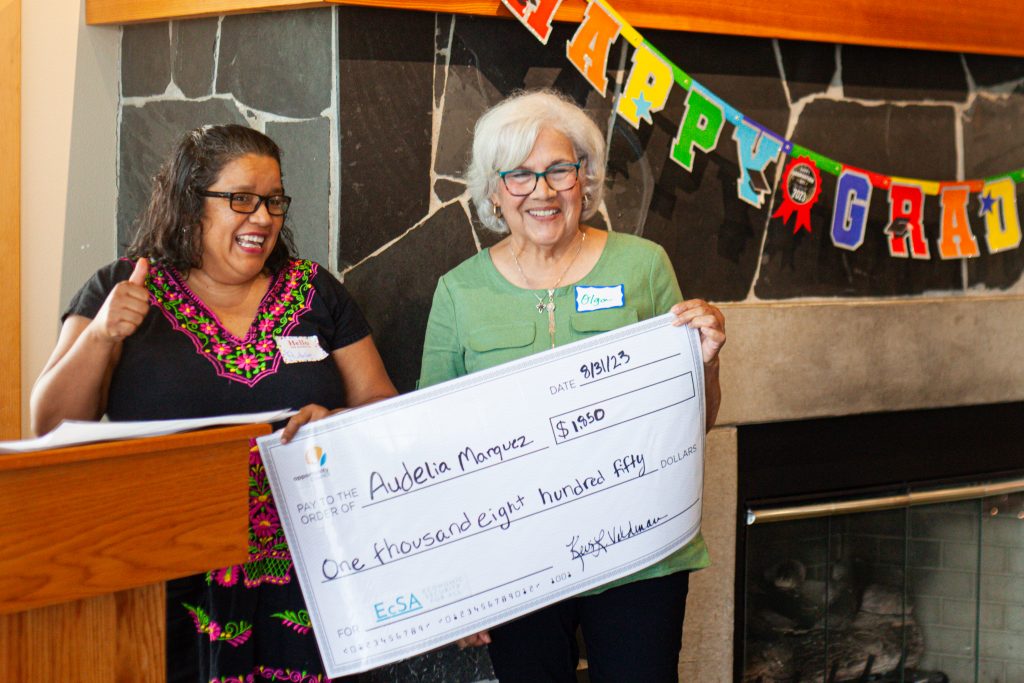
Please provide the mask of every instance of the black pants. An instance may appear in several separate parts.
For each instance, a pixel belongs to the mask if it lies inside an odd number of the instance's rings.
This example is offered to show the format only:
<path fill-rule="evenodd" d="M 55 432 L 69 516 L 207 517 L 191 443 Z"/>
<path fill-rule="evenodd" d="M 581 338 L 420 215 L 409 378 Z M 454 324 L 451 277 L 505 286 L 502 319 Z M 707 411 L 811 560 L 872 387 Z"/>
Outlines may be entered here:
<path fill-rule="evenodd" d="M 676 683 L 689 573 L 684 571 L 664 577 L 640 581 L 611 589 L 594 596 L 570 598 L 492 629 L 489 650 L 497 677 L 501 683 L 575 683 L 579 652 L 576 639 L 577 626 L 583 630 L 591 683 Z"/>

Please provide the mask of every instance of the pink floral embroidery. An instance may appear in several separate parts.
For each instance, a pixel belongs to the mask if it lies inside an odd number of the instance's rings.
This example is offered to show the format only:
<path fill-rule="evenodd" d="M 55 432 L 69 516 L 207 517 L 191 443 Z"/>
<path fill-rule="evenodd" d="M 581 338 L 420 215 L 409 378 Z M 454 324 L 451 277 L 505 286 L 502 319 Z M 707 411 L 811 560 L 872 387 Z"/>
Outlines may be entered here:
<path fill-rule="evenodd" d="M 243 354 L 238 357 L 235 366 L 242 370 L 251 370 L 256 368 L 259 364 L 256 356 L 247 354 Z"/>
<path fill-rule="evenodd" d="M 211 679 L 209 683 L 256 683 L 258 675 L 259 680 L 284 681 L 295 683 L 332 683 L 332 679 L 322 674 L 309 674 L 304 671 L 296 671 L 289 669 L 267 667 L 260 665 L 252 673 L 236 676 L 219 677 Z"/>
<path fill-rule="evenodd" d="M 197 632 L 207 634 L 211 642 L 225 642 L 233 647 L 239 647 L 247 641 L 252 634 L 252 625 L 245 621 L 231 622 L 222 625 L 211 619 L 201 607 L 184 604 L 185 608 L 189 611 L 193 619 Z"/>
<path fill-rule="evenodd" d="M 222 572 L 232 571 L 242 575 L 245 587 L 251 589 L 266 583 L 282 586 L 292 581 L 292 560 L 272 495 L 266 473 L 256 445 L 253 440 L 250 445 L 249 480 L 249 559 L 245 564 L 208 573 L 206 578 L 208 585 L 217 582 Z"/>
<path fill-rule="evenodd" d="M 275 276 L 257 312 L 256 319 L 245 337 L 240 339 L 228 332 L 217 318 L 188 287 L 180 274 L 173 267 L 157 262 L 151 264 L 151 274 L 147 283 L 152 302 L 158 306 L 173 328 L 187 335 L 197 350 L 213 364 L 218 375 L 251 386 L 278 370 L 281 358 L 272 337 L 287 335 L 310 308 L 315 292 L 311 283 L 319 268 L 315 263 L 303 260 L 293 260 Z"/>
<path fill-rule="evenodd" d="M 283 612 L 271 614 L 271 616 L 281 619 L 282 624 L 302 635 L 306 635 L 312 630 L 312 626 L 308 611 L 303 609 L 297 611 L 287 610 Z"/>
<path fill-rule="evenodd" d="M 279 527 L 279 522 L 276 511 L 271 508 L 266 508 L 252 516 L 252 524 L 253 532 L 256 536 L 263 537 L 271 536 L 275 534 Z"/>
<path fill-rule="evenodd" d="M 213 580 L 219 585 L 225 587 L 229 587 L 237 584 L 239 577 L 238 566 L 233 566 L 211 572 Z"/>

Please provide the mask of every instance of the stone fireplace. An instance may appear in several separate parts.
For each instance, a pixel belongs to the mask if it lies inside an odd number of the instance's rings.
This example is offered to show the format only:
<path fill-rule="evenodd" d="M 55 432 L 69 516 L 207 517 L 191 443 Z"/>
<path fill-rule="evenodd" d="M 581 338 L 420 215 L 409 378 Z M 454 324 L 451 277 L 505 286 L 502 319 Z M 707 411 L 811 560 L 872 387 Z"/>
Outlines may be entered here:
<path fill-rule="evenodd" d="M 883 680 L 940 683 L 944 681 L 1015 681 L 1024 676 L 1024 654 L 1020 649 L 1024 595 L 1024 464 L 1020 457 L 1024 403 L 895 412 L 747 426 L 739 428 L 739 522 L 737 537 L 736 679 L 750 682 Z"/>
<path fill-rule="evenodd" d="M 437 276 L 495 240 L 472 217 L 462 176 L 472 124 L 485 108 L 516 88 L 550 86 L 567 93 L 590 110 L 610 139 L 608 198 L 596 222 L 610 229 L 639 233 L 664 245 L 675 265 L 684 294 L 718 302 L 726 313 L 729 342 L 722 355 L 724 399 L 718 425 L 708 439 L 703 525 L 715 566 L 693 576 L 680 669 L 684 680 L 718 682 L 734 678 L 734 608 L 745 601 L 736 587 L 737 510 L 742 507 L 738 441 L 747 425 L 953 406 L 983 406 L 1024 400 L 1024 364 L 1017 359 L 1024 319 L 1024 248 L 963 262 L 892 259 L 876 239 L 855 253 L 835 249 L 828 240 L 825 213 L 812 213 L 812 232 L 796 235 L 772 218 L 773 201 L 757 209 L 737 200 L 735 145 L 722 143 L 689 173 L 667 159 L 684 100 L 677 89 L 652 125 L 635 130 L 612 116 L 612 92 L 623 73 L 614 71 L 607 99 L 594 92 L 564 58 L 562 46 L 574 27 L 558 24 L 547 48 L 511 20 L 347 7 L 178 21 L 125 27 L 122 35 L 118 170 L 118 245 L 123 243 L 157 164 L 179 132 L 202 123 L 244 122 L 264 130 L 283 145 L 285 183 L 296 202 L 290 216 L 301 255 L 320 261 L 340 275 L 368 315 L 389 371 L 402 391 L 411 390 L 418 371 L 423 329 Z M 854 165 L 896 175 L 929 178 L 979 177 L 1024 165 L 1024 60 L 1018 59 L 653 31 L 643 34 L 665 54 L 741 111 L 811 148 Z M 400 665 L 374 675 L 381 680 L 476 680 L 489 674 L 482 656 L 439 653 L 413 671 Z M 880 236 L 885 218 L 882 198 L 869 216 L 869 231 Z M 616 68 L 628 63 L 628 52 L 617 51 L 610 60 Z M 824 194 L 835 193 L 834 181 L 825 180 Z"/>

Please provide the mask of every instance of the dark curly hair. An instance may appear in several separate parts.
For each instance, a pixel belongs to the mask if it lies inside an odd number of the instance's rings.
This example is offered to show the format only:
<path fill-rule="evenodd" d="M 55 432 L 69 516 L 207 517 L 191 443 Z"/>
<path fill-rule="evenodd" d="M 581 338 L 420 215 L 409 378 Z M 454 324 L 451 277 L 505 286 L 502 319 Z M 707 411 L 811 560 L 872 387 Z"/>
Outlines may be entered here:
<path fill-rule="evenodd" d="M 156 174 L 148 205 L 136 222 L 136 233 L 125 254 L 132 259 L 143 257 L 159 259 L 186 275 L 190 269 L 202 267 L 202 218 L 204 198 L 199 194 L 215 183 L 226 165 L 248 154 L 271 157 L 281 166 L 281 150 L 271 138 L 253 129 L 238 124 L 202 126 L 187 133 L 181 138 L 170 157 Z M 266 261 L 265 268 L 268 273 L 276 273 L 294 257 L 294 241 L 287 222 L 281 230 L 274 248 Z"/>

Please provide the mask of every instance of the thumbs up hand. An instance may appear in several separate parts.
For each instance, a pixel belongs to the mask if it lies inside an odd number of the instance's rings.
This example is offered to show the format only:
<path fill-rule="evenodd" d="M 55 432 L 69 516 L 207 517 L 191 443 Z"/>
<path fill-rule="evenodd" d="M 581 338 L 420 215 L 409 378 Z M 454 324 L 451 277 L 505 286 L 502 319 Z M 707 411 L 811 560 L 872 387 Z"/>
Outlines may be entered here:
<path fill-rule="evenodd" d="M 147 258 L 139 258 L 129 279 L 117 284 L 111 291 L 96 317 L 88 326 L 93 337 L 111 344 L 121 342 L 136 331 L 148 312 L 149 304 L 149 293 L 145 286 L 149 271 L 149 264 Z"/>

